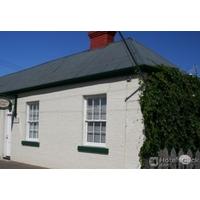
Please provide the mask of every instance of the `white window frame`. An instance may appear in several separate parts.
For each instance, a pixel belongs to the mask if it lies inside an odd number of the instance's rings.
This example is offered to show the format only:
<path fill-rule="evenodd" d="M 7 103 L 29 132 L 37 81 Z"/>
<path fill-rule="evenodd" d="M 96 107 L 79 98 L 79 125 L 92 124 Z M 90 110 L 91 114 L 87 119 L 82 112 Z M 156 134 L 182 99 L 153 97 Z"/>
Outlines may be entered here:
<path fill-rule="evenodd" d="M 93 95 L 90 95 L 84 96 L 84 120 L 83 124 L 84 122 L 83 129 L 84 127 L 83 140 L 83 145 L 86 146 L 102 147 L 106 147 L 107 139 L 107 95 L 105 94 L 97 94 Z M 96 98 L 94 97 L 105 97 L 106 99 L 106 120 L 87 120 L 87 103 L 88 99 L 92 98 Z M 89 142 L 87 140 L 87 132 L 88 126 L 87 128 L 88 123 L 87 123 L 88 121 L 95 122 L 105 122 L 106 124 L 105 139 L 105 143 Z"/>
<path fill-rule="evenodd" d="M 38 105 L 39 106 L 39 101 L 30 101 L 32 102 L 27 102 L 26 105 L 26 141 L 30 141 L 37 142 L 39 141 L 39 118 L 37 122 L 38 122 L 38 137 L 36 138 L 30 138 L 30 122 L 29 117 L 30 105 L 35 104 L 37 103 Z M 38 108 L 38 113 L 39 111 L 39 107 Z"/>

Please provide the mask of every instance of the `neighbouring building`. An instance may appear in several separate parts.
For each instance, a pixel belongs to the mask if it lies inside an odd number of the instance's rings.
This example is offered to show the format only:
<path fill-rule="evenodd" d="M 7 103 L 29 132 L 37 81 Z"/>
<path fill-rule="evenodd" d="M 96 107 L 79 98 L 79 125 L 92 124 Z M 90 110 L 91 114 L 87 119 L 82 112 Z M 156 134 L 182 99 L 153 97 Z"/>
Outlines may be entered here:
<path fill-rule="evenodd" d="M 0 77 L 0 95 L 11 99 L 12 103 L 12 110 L 0 110 L 0 157 L 17 161 L 49 168 L 139 168 L 140 164 L 138 155 L 144 140 L 143 132 L 144 126 L 139 101 L 139 92 L 136 93 L 126 101 L 124 100 L 139 88 L 139 80 L 138 76 L 134 71 L 135 64 L 130 55 L 123 41 L 114 42 L 114 37 L 116 32 L 101 31 L 94 31 L 88 33 L 90 40 L 90 49 L 79 53 L 64 57 L 21 71 Z M 159 55 L 131 38 L 126 40 L 127 44 L 134 55 L 137 64 L 147 69 L 161 64 L 173 66 L 170 62 L 163 58 Z"/>

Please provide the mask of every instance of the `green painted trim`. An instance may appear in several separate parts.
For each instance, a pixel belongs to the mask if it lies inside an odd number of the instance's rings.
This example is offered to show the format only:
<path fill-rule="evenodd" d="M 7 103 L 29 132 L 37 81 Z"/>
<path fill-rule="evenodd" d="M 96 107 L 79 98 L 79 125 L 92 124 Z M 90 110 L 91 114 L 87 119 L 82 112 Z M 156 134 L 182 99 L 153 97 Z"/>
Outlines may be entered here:
<path fill-rule="evenodd" d="M 77 149 L 79 152 L 92 153 L 101 154 L 108 155 L 109 153 L 109 149 L 108 148 L 100 147 L 85 146 L 78 146 Z"/>
<path fill-rule="evenodd" d="M 38 147 L 40 146 L 40 143 L 39 142 L 27 141 L 22 141 L 21 144 L 25 146 L 29 146 Z"/>

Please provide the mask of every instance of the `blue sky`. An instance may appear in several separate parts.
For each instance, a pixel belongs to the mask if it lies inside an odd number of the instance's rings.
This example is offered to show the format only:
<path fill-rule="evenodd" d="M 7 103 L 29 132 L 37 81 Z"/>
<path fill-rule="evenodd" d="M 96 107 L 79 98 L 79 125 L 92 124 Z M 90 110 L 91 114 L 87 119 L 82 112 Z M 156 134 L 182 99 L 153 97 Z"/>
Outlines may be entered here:
<path fill-rule="evenodd" d="M 89 40 L 86 32 L 72 32 L 66 31 L 68 32 L 0 32 L 0 76 L 17 71 L 54 59 L 64 56 L 83 51 L 89 48 Z M 125 37 L 130 37 L 134 38 L 141 43 L 155 51 L 183 69 L 187 71 L 191 70 L 193 65 L 196 64 L 200 68 L 200 32 L 137 32 L 122 32 Z M 120 38 L 118 33 L 114 40 L 119 40 Z"/>

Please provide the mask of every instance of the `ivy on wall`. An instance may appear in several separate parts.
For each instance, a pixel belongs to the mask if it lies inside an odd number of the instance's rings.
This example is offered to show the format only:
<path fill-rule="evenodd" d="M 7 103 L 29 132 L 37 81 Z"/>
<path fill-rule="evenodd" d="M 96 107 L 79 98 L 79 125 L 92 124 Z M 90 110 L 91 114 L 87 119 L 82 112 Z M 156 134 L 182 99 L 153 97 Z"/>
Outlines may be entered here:
<path fill-rule="evenodd" d="M 140 98 L 141 109 L 143 114 L 144 123 L 145 131 L 144 129 L 145 140 L 140 151 L 140 158 L 141 162 L 145 159 L 151 156 L 156 156 L 159 150 L 167 147 L 169 150 L 174 147 L 177 151 L 182 148 L 184 150 L 191 149 L 193 152 L 200 148 L 200 78 L 182 73 L 177 69 L 164 66 L 159 66 L 157 71 L 148 74 L 145 81 L 141 81 L 142 91 Z"/>

